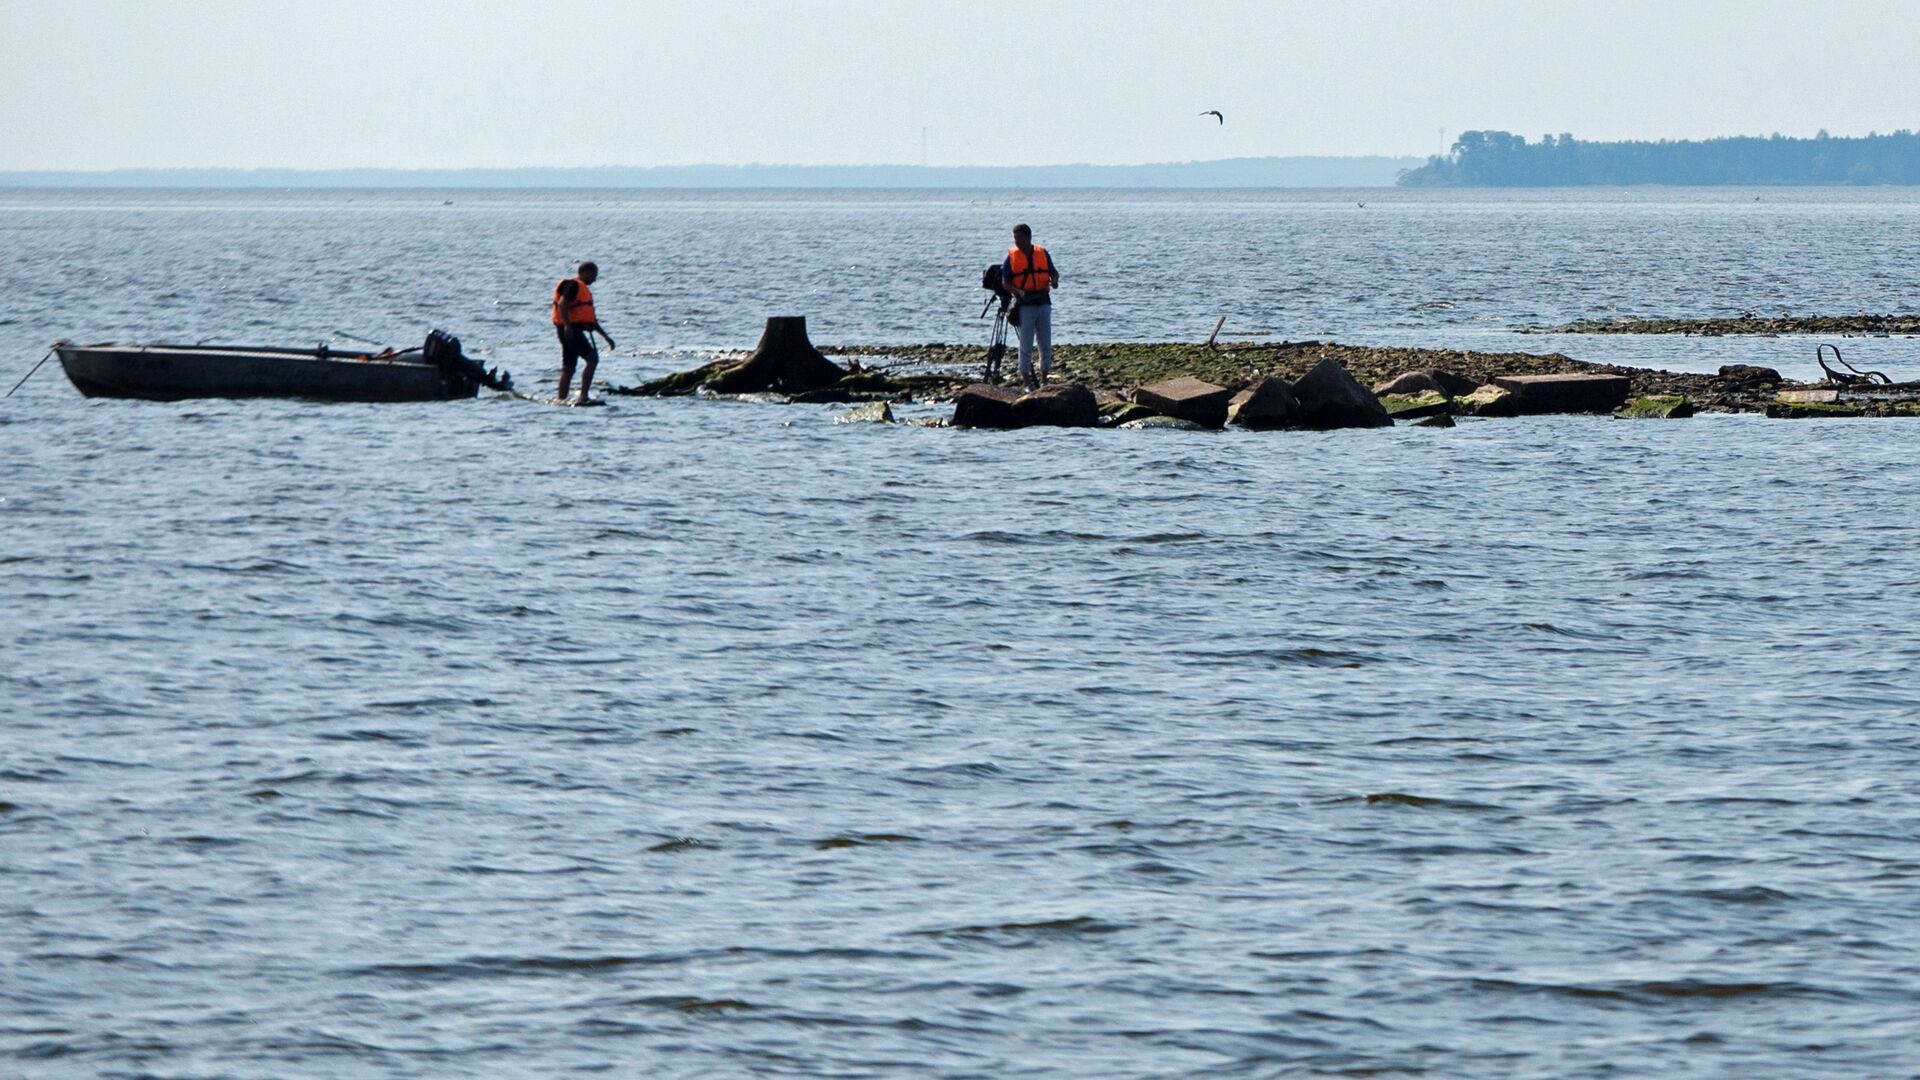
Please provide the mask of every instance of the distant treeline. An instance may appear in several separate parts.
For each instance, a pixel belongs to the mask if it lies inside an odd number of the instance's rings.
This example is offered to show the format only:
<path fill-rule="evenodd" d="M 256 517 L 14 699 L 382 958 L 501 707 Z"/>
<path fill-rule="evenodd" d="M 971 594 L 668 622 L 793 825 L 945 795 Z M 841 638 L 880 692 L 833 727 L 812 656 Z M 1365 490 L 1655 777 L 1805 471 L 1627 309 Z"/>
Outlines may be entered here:
<path fill-rule="evenodd" d="M 1823 131 L 1813 138 L 1790 138 L 1781 135 L 1719 138 L 1703 141 L 1584 142 L 1568 134 L 1545 136 L 1537 142 L 1501 131 L 1469 131 L 1460 136 L 1447 155 L 1431 157 L 1425 165 L 1400 173 L 1399 185 L 1413 187 L 1505 187 L 1608 185 L 1831 185 L 1920 184 L 1920 134 L 1904 130 L 1887 135 L 1873 134 L 1863 137 L 1832 137 Z"/>
<path fill-rule="evenodd" d="M 101 188 L 155 187 L 240 188 L 1036 188 L 1386 187 L 1419 159 L 1407 157 L 1296 157 L 1226 159 L 1137 165 L 977 166 L 877 166 L 717 165 L 642 167 L 395 169 L 234 169 L 212 168 L 0 172 L 0 187 Z"/>

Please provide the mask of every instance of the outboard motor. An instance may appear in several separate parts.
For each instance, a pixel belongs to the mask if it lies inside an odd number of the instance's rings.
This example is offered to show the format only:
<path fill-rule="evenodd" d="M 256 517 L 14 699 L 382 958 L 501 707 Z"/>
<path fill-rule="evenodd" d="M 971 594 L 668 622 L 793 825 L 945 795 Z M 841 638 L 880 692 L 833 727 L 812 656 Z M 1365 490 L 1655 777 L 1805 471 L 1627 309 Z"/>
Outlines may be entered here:
<path fill-rule="evenodd" d="M 470 379 L 484 386 L 503 392 L 512 390 L 511 376 L 499 374 L 498 369 L 488 369 L 476 361 L 464 356 L 459 339 L 439 329 L 433 329 L 428 335 L 422 348 L 422 354 L 425 362 L 453 375 Z"/>

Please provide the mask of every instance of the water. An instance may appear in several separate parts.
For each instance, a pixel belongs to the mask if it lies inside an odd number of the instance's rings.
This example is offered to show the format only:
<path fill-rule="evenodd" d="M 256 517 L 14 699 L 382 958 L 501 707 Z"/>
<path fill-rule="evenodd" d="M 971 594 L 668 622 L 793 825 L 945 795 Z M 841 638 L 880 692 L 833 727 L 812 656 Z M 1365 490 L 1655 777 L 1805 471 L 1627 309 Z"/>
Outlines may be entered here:
<path fill-rule="evenodd" d="M 833 425 L 833 409 L 626 399 L 586 412 L 497 400 L 403 406 L 85 401 L 48 368 L 0 410 L 0 1005 L 0 1074 L 15 1076 L 1091 1075 L 1905 1076 L 1920 1070 L 1915 994 L 1920 536 L 1919 424 L 1712 417 L 1669 423 L 1549 418 L 1334 434 L 1001 433 Z M 403 341 L 446 324 L 532 383 L 550 358 L 537 301 L 566 257 L 599 256 L 619 381 L 751 341 L 763 313 L 805 309 L 820 341 L 972 339 L 972 279 L 1007 216 L 1032 218 L 1070 276 L 1060 320 L 1081 338 L 1190 336 L 1192 317 L 1229 305 L 1349 340 L 1516 340 L 1501 327 L 1630 308 L 1651 313 L 1908 308 L 1878 261 L 1913 225 L 1911 195 L 1795 192 L 1578 196 L 1211 196 L 809 196 L 337 195 L 10 195 L 0 200 L 0 353 L 21 373 L 54 335 L 313 340 L 335 328 Z M 1800 342 L 1630 341 L 1688 364 L 1706 347 L 1801 351 Z M 1470 264 L 1503 247 L 1561 271 L 1482 273 Z M 1896 371 L 1911 343 L 1866 341 Z"/>

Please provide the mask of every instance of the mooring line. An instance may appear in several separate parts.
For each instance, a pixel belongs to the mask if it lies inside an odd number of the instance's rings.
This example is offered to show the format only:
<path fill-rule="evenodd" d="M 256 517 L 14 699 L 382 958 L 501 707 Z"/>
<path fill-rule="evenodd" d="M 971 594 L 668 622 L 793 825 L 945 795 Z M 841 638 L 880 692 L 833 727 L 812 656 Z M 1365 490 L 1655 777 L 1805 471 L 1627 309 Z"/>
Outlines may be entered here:
<path fill-rule="evenodd" d="M 48 351 L 21 380 L 14 385 L 4 397 L 8 398 L 36 373 L 45 362 L 53 356 L 59 346 L 55 346 Z"/>

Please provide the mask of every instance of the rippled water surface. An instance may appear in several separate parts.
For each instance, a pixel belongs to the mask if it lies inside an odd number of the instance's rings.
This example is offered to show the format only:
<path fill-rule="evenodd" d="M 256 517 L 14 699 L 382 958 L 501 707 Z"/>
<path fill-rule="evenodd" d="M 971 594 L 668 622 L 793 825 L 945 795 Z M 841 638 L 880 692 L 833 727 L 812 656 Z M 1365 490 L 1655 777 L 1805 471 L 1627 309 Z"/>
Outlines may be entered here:
<path fill-rule="evenodd" d="M 1920 423 L 1546 418 L 1330 434 L 978 432 L 833 424 L 833 408 L 620 399 L 599 410 L 547 409 L 509 399 L 404 406 L 83 401 L 50 365 L 0 411 L 0 1076 L 1159 1075 L 1903 1076 L 1920 1072 L 1919 701 Z M 1907 309 L 1893 252 L 1915 239 L 1915 196 L 1792 192 L 1576 195 L 654 195 L 0 194 L 0 350 L 12 384 L 54 336 L 314 341 L 336 330 L 401 341 L 447 325 L 531 384 L 551 377 L 540 298 L 569 258 L 599 256 L 620 382 L 752 340 L 765 313 L 808 311 L 819 341 L 974 340 L 974 277 L 1010 216 L 1028 217 L 1061 252 L 1063 338 L 1202 337 L 1221 310 L 1283 335 L 1647 352 L 1671 367 L 1811 353 L 1797 340 L 1529 340 L 1506 327 L 1599 314 Z M 1912 341 L 1857 342 L 1892 371 L 1920 371 Z"/>

